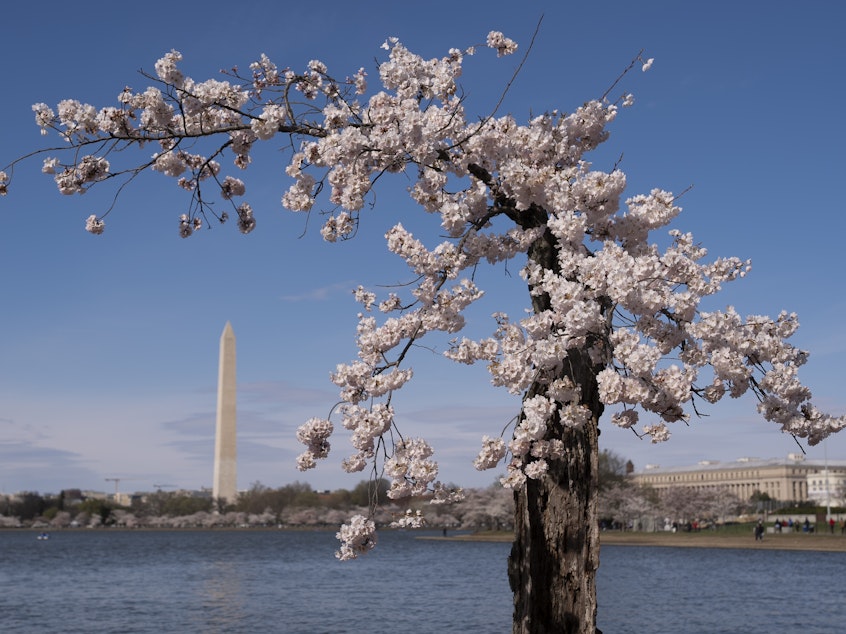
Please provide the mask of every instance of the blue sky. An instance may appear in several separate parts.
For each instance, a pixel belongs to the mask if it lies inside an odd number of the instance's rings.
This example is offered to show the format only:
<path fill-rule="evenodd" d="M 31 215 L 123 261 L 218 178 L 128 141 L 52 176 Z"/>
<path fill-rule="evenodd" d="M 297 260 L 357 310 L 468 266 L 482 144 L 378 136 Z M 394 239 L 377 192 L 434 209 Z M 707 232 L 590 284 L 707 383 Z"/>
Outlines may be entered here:
<path fill-rule="evenodd" d="M 199 80 L 267 54 L 279 65 L 301 69 L 309 59 L 322 59 L 336 76 L 348 75 L 365 65 L 374 86 L 381 42 L 393 35 L 424 56 L 441 56 L 450 48 L 482 43 L 488 30 L 501 30 L 525 47 L 541 14 L 545 17 L 534 51 L 502 108 L 520 118 L 554 108 L 566 111 L 602 94 L 640 49 L 656 60 L 651 72 L 631 74 L 623 88 L 636 94 L 636 107 L 622 111 L 594 165 L 608 169 L 621 154 L 632 194 L 658 187 L 679 192 L 692 185 L 677 226 L 693 232 L 714 256 L 752 257 L 753 273 L 728 287 L 716 306 L 734 305 L 741 314 L 776 314 L 782 309 L 798 311 L 802 327 L 793 342 L 813 353 L 802 375 L 820 406 L 835 414 L 846 413 L 841 360 L 845 351 L 843 286 L 844 182 L 846 131 L 843 119 L 846 5 L 834 2 L 623 2 L 587 3 L 499 2 L 355 3 L 205 2 L 87 3 L 84 12 L 51 0 L 5 6 L 0 47 L 5 86 L 0 104 L 0 165 L 43 145 L 30 105 L 73 97 L 99 106 L 111 105 L 126 84 L 140 91 L 149 83 L 137 73 L 174 47 L 184 53 L 186 73 Z M 420 212 L 392 185 L 381 194 L 355 241 L 329 246 L 318 237 L 319 221 L 284 211 L 278 201 L 287 185 L 281 143 L 264 149 L 244 176 L 259 226 L 244 237 L 230 223 L 182 241 L 176 223 L 188 201 L 169 178 L 150 174 L 122 194 L 101 237 L 83 231 L 85 217 L 109 207 L 115 191 L 104 188 L 73 199 L 61 196 L 36 159 L 17 167 L 12 192 L 0 202 L 0 490 L 112 489 L 110 478 L 121 478 L 120 491 L 151 490 L 155 483 L 188 488 L 211 487 L 219 336 L 227 320 L 234 327 L 238 345 L 239 487 L 306 481 L 321 489 L 355 486 L 363 474 L 345 475 L 336 465 L 351 450 L 337 437 L 332 460 L 305 474 L 295 471 L 295 429 L 309 416 L 325 416 L 337 398 L 328 372 L 354 357 L 355 286 L 404 282 L 403 266 L 387 254 L 381 234 L 398 217 L 412 224 Z M 396 401 L 403 427 L 413 435 L 427 435 L 436 447 L 443 480 L 484 487 L 497 475 L 471 468 L 482 434 L 497 434 L 517 410 L 515 399 L 490 387 L 484 369 L 457 367 L 422 352 L 415 380 Z M 751 398 L 710 409 L 710 416 L 675 428 L 671 442 L 656 446 L 605 423 L 600 443 L 642 467 L 646 464 L 679 465 L 749 456 L 778 457 L 799 450 L 792 439 L 758 418 Z M 462 82 L 472 111 L 486 115 L 519 61 L 482 51 L 467 61 Z M 523 297 L 518 278 L 499 268 L 485 272 L 480 282 L 488 293 L 478 329 L 488 328 L 488 314 Z M 808 451 L 808 457 L 846 460 L 846 433 Z"/>

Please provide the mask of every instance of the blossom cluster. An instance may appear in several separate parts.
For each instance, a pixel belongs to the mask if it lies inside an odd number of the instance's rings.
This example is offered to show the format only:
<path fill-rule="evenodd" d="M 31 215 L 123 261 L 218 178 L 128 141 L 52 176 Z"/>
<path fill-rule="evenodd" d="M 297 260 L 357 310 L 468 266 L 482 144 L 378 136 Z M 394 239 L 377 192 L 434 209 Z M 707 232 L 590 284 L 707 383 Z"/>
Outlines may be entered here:
<path fill-rule="evenodd" d="M 482 439 L 482 449 L 477 457 L 474 461 L 474 465 L 477 470 L 484 470 L 497 467 L 506 454 L 506 442 L 501 438 L 492 438 L 486 435 Z"/>
<path fill-rule="evenodd" d="M 195 227 L 193 214 L 213 214 L 223 222 L 228 214 L 215 214 L 210 200 L 204 197 L 200 182 L 212 178 L 225 201 L 245 194 L 246 186 L 242 180 L 229 176 L 218 178 L 223 166 L 215 158 L 231 152 L 234 166 L 244 170 L 250 165 L 253 143 L 272 139 L 277 133 L 296 131 L 322 136 L 322 131 L 293 118 L 290 94 L 297 91 L 311 101 L 322 96 L 337 109 L 348 114 L 353 113 L 345 104 L 345 87 L 362 94 L 366 89 L 366 73 L 363 68 L 343 82 L 337 82 L 327 75 L 325 65 L 314 59 L 303 73 L 296 73 L 288 69 L 281 70 L 265 55 L 250 66 L 252 78 L 195 81 L 180 70 L 183 55 L 174 49 L 155 62 L 155 74 L 148 77 L 157 83 L 138 93 L 126 87 L 117 96 L 118 105 L 99 108 L 74 100 L 62 100 L 55 109 L 43 103 L 33 105 L 36 123 L 45 135 L 53 131 L 59 134 L 71 149 L 96 145 L 103 155 L 85 156 L 75 163 L 63 163 L 55 156 L 45 160 L 43 172 L 52 174 L 62 194 L 83 194 L 91 185 L 108 177 L 125 176 L 130 179 L 140 170 L 148 168 L 176 179 L 180 187 L 192 193 L 194 204 L 187 220 L 180 217 L 180 234 L 187 238 Z M 132 145 L 139 145 L 154 143 L 160 147 L 150 162 L 140 167 L 132 166 L 110 172 L 105 156 Z M 217 136 L 226 137 L 224 144 L 206 152 L 190 153 L 181 148 L 181 139 L 209 139 Z M 242 217 L 238 230 L 248 233 L 255 220 L 243 221 L 243 215 L 237 206 L 232 206 Z M 101 216 L 96 223 L 86 223 L 86 229 L 101 234 L 105 226 Z M 309 176 L 303 175 L 300 185 L 305 191 L 299 198 L 311 192 Z M 286 204 L 295 209 L 297 199 L 286 196 Z"/>
<path fill-rule="evenodd" d="M 486 45 L 497 50 L 498 56 L 508 55 L 517 51 L 517 43 L 510 39 L 504 36 L 502 32 L 496 31 L 491 31 L 486 38 Z"/>
<path fill-rule="evenodd" d="M 400 440 L 395 444 L 393 455 L 385 462 L 384 471 L 392 480 L 387 494 L 390 499 L 400 499 L 408 497 L 425 495 L 430 490 L 430 486 L 434 483 L 438 473 L 438 466 L 436 462 L 428 459 L 433 455 L 433 448 L 422 438 Z"/>
<path fill-rule="evenodd" d="M 398 519 L 391 522 L 391 528 L 395 528 L 410 529 L 421 528 L 426 525 L 426 521 L 420 509 L 415 512 L 411 509 L 407 509 L 406 513 Z"/>
<path fill-rule="evenodd" d="M 60 192 L 65 195 L 84 193 L 92 185 L 109 177 L 110 163 L 104 158 L 91 155 L 82 156 L 78 163 L 71 165 L 60 165 L 56 159 L 52 158 L 45 159 L 42 169 L 43 173 L 53 174 L 55 181 Z"/>
<path fill-rule="evenodd" d="M 375 522 L 361 515 L 354 515 L 348 523 L 342 525 L 336 534 L 336 538 L 342 543 L 336 554 L 337 559 L 344 561 L 354 559 L 360 555 L 365 554 L 374 548 L 376 544 L 376 529 Z"/>
<path fill-rule="evenodd" d="M 357 452 L 343 462 L 343 469 L 351 473 L 363 470 L 370 460 L 374 457 L 377 444 L 384 434 L 388 432 L 393 424 L 393 409 L 389 404 L 376 402 L 369 408 L 353 403 L 346 404 L 341 408 L 343 426 L 352 432 L 351 443 Z"/>
<path fill-rule="evenodd" d="M 328 440 L 333 431 L 333 425 L 329 420 L 316 418 L 312 418 L 298 428 L 296 435 L 298 440 L 308 447 L 306 451 L 298 456 L 297 461 L 298 468 L 302 471 L 316 466 L 315 460 L 327 457 L 330 449 L 330 444 Z"/>

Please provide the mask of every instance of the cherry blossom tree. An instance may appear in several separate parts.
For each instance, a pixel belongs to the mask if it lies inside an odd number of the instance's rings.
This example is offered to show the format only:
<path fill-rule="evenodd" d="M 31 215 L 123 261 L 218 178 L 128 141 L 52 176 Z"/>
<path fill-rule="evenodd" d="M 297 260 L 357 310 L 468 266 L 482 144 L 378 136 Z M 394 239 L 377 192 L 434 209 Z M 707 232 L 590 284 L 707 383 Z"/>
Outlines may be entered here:
<path fill-rule="evenodd" d="M 483 489 L 468 489 L 464 491 L 464 498 L 454 505 L 453 513 L 458 521 L 461 528 L 476 530 L 509 530 L 513 528 L 513 514 L 512 501 L 508 491 L 497 484 L 495 484 Z"/>
<path fill-rule="evenodd" d="M 599 421 L 608 407 L 607 421 L 658 443 L 669 439 L 671 426 L 728 396 L 755 395 L 759 412 L 778 429 L 813 445 L 844 427 L 844 420 L 818 411 L 796 373 L 808 355 L 787 342 L 799 325 L 795 314 L 743 317 L 732 309 L 704 312 L 699 303 L 747 272 L 750 263 L 734 257 L 710 259 L 691 234 L 668 228 L 681 211 L 677 196 L 661 189 L 626 196 L 626 175 L 619 169 L 597 170 L 585 157 L 608 137 L 608 127 L 633 97 L 611 94 L 620 84 L 569 112 L 546 112 L 523 121 L 500 113 L 498 103 L 480 117 L 467 112 L 458 81 L 475 48 L 451 49 L 441 58 L 425 59 L 389 38 L 377 74 L 380 87 L 369 92 L 364 67 L 341 79 L 316 59 L 301 71 L 278 66 L 264 55 L 241 74 L 236 68 L 215 79 L 196 81 L 180 71 L 181 54 L 173 50 L 158 61 L 145 91 L 121 90 L 116 105 L 99 108 L 74 100 L 34 105 L 35 119 L 45 135 L 57 133 L 61 145 L 43 152 L 43 168 L 63 194 L 79 194 L 111 182 L 121 191 L 143 172 L 152 171 L 173 178 L 189 199 L 177 229 L 186 238 L 207 222 L 236 217 L 239 231 L 249 233 L 257 224 L 243 180 L 233 174 L 248 169 L 255 145 L 284 137 L 292 149 L 281 204 L 293 212 L 325 211 L 321 235 L 330 243 L 354 238 L 379 181 L 401 173 L 412 203 L 440 221 L 439 235 L 417 236 L 398 221 L 385 235 L 389 250 L 405 262 L 415 283 L 380 295 L 360 286 L 354 293 L 361 305 L 356 336 L 358 359 L 337 366 L 331 378 L 340 390 L 340 403 L 327 417 L 310 419 L 296 433 L 305 448 L 297 463 L 305 471 L 328 455 L 335 422 L 350 431 L 353 448 L 343 468 L 391 478 L 390 499 L 432 495 L 434 502 L 454 499 L 458 493 L 440 483 L 432 446 L 423 438 L 408 436 L 398 429 L 393 396 L 412 379 L 411 357 L 423 340 L 439 332 L 455 338 L 445 356 L 461 364 L 486 363 L 493 384 L 523 398 L 513 421 L 495 421 L 474 464 L 479 469 L 506 468 L 502 484 L 515 492 L 515 539 L 507 569 L 514 596 L 513 632 L 594 632 L 596 617 L 595 572 L 598 566 L 597 481 Z M 528 314 L 495 313 L 490 336 L 470 338 L 465 327 L 465 311 L 484 294 L 473 273 L 482 266 L 518 261 L 527 288 Z M 351 559 L 374 548 L 374 519 L 359 514 L 341 528 L 339 558 Z M 515 53 L 518 44 L 496 31 L 485 42 L 499 57 Z M 11 190 L 16 161 L 0 172 L 0 194 Z M 100 235 L 105 228 L 105 211 L 86 220 L 87 231 Z M 638 55 L 628 68 L 647 70 L 653 61 Z"/>
<path fill-rule="evenodd" d="M 660 491 L 660 507 L 662 512 L 671 522 L 682 523 L 691 521 L 698 517 L 702 511 L 703 502 L 697 490 L 686 487 L 669 487 Z"/>
<path fill-rule="evenodd" d="M 674 521 L 688 521 L 696 519 L 706 519 L 716 523 L 723 523 L 727 518 L 736 516 L 745 503 L 741 500 L 726 487 L 719 487 L 704 489 L 677 486 L 664 489 L 659 492 L 661 512 L 667 517 Z"/>
<path fill-rule="evenodd" d="M 56 515 L 50 522 L 50 526 L 56 528 L 66 528 L 70 525 L 71 521 L 71 514 L 67 511 L 59 511 Z"/>
<path fill-rule="evenodd" d="M 656 506 L 651 497 L 650 490 L 634 485 L 617 482 L 606 488 L 600 490 L 598 500 L 599 514 L 602 519 L 610 519 L 621 528 L 625 529 L 630 525 L 636 530 L 642 530 L 645 526 L 647 530 L 654 530 L 655 523 L 654 519 L 657 515 Z"/>
<path fill-rule="evenodd" d="M 702 516 L 712 521 L 714 525 L 726 523 L 727 518 L 736 517 L 743 505 L 742 501 L 726 487 L 722 486 L 705 491 L 703 497 L 702 511 Z"/>

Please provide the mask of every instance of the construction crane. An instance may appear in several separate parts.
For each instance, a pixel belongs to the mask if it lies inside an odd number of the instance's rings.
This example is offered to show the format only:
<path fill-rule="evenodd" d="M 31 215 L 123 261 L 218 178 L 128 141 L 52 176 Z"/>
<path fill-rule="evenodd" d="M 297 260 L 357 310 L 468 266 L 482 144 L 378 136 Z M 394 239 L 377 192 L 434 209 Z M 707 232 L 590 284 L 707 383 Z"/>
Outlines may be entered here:
<path fill-rule="evenodd" d="M 105 478 L 105 481 L 114 481 L 115 485 L 114 499 L 117 500 L 119 493 L 119 483 L 123 480 L 130 480 L 133 478 Z"/>
<path fill-rule="evenodd" d="M 119 484 L 121 480 L 121 478 L 105 478 L 105 481 L 113 481 L 115 484 L 115 492 L 114 494 L 116 499 L 119 491 Z"/>

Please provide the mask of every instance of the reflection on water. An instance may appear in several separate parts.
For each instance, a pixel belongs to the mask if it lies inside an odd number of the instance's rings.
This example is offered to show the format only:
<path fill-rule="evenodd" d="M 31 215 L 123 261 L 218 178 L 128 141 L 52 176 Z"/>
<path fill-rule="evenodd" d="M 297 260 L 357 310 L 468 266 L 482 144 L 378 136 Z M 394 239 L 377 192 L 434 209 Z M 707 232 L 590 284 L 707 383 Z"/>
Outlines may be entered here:
<path fill-rule="evenodd" d="M 206 569 L 200 573 L 204 578 L 204 582 L 201 587 L 204 603 L 209 613 L 209 632 L 228 632 L 237 631 L 237 626 L 245 622 L 248 617 L 244 600 L 245 588 L 241 568 L 230 561 L 214 561 L 209 563 Z"/>

